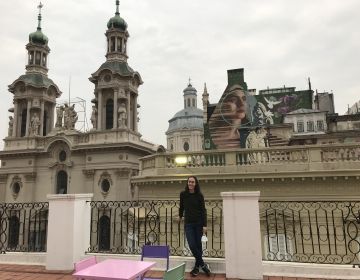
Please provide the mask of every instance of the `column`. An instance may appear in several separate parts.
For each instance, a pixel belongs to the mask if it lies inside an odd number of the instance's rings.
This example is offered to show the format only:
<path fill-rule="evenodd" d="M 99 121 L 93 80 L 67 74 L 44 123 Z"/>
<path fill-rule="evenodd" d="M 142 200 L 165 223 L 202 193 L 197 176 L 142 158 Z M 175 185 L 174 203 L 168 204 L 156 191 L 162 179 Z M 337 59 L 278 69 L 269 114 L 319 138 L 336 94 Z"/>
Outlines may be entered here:
<path fill-rule="evenodd" d="M 130 116 L 131 118 L 130 111 L 131 96 L 131 92 L 129 90 L 127 93 L 128 98 L 127 99 L 127 128 L 130 129 L 131 129 L 130 125 L 131 123 L 131 121 Z"/>
<path fill-rule="evenodd" d="M 45 136 L 43 135 L 44 117 L 44 105 L 45 101 L 43 100 L 42 99 L 41 104 L 40 120 L 40 129 L 39 136 Z"/>
<path fill-rule="evenodd" d="M 25 136 L 29 136 L 30 134 L 30 129 L 29 131 L 30 123 L 30 112 L 31 104 L 31 100 L 28 100 L 27 109 L 26 127 L 26 131 Z"/>
<path fill-rule="evenodd" d="M 17 131 L 19 118 L 18 115 L 18 103 L 15 99 L 14 104 L 14 116 L 13 129 L 12 136 L 15 137 L 16 137 L 18 132 Z"/>
<path fill-rule="evenodd" d="M 133 112 L 134 118 L 134 131 L 137 132 L 138 130 L 138 123 L 137 119 L 138 117 L 137 110 L 138 112 L 137 103 L 137 95 L 134 95 L 134 114 Z"/>
<path fill-rule="evenodd" d="M 118 89 L 114 89 L 114 95 L 113 100 L 114 98 L 113 111 L 114 109 L 113 114 L 113 120 L 114 118 L 113 125 L 113 129 L 116 129 L 118 126 L 118 94 L 119 90 Z"/>
<path fill-rule="evenodd" d="M 262 257 L 261 244 L 260 220 L 259 213 L 259 203 L 260 191 L 253 192 L 222 192 L 221 195 L 223 199 L 224 232 L 225 248 L 226 278 L 249 279 L 263 279 Z"/>
<path fill-rule="evenodd" d="M 49 132 L 51 132 L 53 130 L 54 126 L 54 117 L 56 104 L 51 104 L 50 120 L 49 125 Z"/>
<path fill-rule="evenodd" d="M 47 195 L 49 202 L 48 233 L 47 241 L 46 270 L 72 270 L 75 262 L 79 261 L 89 247 L 90 241 L 91 208 L 89 202 L 86 202 L 92 200 L 93 194 L 63 194 L 59 195 Z"/>
<path fill-rule="evenodd" d="M 98 92 L 98 114 L 97 116 L 98 120 L 97 118 L 98 123 L 97 126 L 97 130 L 101 130 L 103 129 L 102 126 L 102 116 L 103 112 L 102 107 L 102 92 L 100 89 Z"/>

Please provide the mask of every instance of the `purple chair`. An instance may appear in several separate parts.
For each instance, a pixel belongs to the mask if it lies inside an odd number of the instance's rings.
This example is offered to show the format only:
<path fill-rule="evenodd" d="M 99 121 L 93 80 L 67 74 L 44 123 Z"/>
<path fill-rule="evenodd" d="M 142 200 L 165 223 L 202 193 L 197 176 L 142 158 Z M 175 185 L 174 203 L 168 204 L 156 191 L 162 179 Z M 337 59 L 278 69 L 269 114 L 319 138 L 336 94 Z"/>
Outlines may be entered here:
<path fill-rule="evenodd" d="M 141 260 L 143 260 L 145 258 L 159 258 L 166 259 L 167 261 L 166 270 L 170 269 L 169 268 L 169 260 L 170 250 L 168 245 L 144 245 L 142 248 Z"/>

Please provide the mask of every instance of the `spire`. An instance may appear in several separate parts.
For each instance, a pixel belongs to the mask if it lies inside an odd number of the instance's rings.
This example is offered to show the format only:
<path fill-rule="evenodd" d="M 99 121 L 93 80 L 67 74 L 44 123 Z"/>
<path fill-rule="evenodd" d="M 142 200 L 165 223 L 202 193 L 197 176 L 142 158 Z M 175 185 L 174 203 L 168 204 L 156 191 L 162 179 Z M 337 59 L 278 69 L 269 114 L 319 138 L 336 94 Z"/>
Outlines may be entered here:
<path fill-rule="evenodd" d="M 205 82 L 204 85 L 204 90 L 202 96 L 203 113 L 203 122 L 206 124 L 208 120 L 207 112 L 209 101 L 209 95 L 207 90 L 207 86 Z"/>
<path fill-rule="evenodd" d="M 204 88 L 203 95 L 207 95 L 208 96 L 207 86 L 205 82 L 204 84 Z"/>
<path fill-rule="evenodd" d="M 191 83 L 191 79 L 190 76 L 188 82 L 189 80 L 188 85 L 188 86 L 192 86 Z"/>
<path fill-rule="evenodd" d="M 41 21 L 42 17 L 41 14 L 41 10 L 43 6 L 44 5 L 40 2 L 38 6 L 36 7 L 39 9 L 38 20 L 38 25 L 37 30 L 41 31 Z"/>
<path fill-rule="evenodd" d="M 119 7 L 120 1 L 118 0 L 116 0 L 116 11 L 115 15 L 120 15 L 119 11 Z"/>

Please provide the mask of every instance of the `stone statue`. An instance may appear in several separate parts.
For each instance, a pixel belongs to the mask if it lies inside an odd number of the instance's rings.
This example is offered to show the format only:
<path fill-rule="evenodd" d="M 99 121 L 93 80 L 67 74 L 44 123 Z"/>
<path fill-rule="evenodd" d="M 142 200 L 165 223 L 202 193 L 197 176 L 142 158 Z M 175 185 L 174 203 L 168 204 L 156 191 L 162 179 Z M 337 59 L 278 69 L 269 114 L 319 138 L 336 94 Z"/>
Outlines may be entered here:
<path fill-rule="evenodd" d="M 91 118 L 90 118 L 93 128 L 93 129 L 97 129 L 97 110 L 96 105 L 93 105 L 92 107 L 92 111 Z"/>
<path fill-rule="evenodd" d="M 252 130 L 248 135 L 246 139 L 246 148 L 250 149 L 255 148 L 256 148 L 257 134 L 255 130 Z"/>
<path fill-rule="evenodd" d="M 65 104 L 64 107 L 64 129 L 67 130 L 73 130 L 75 129 L 75 125 L 78 119 L 77 113 L 74 108 L 75 106 L 75 104 L 74 103 L 71 107 L 67 104 Z"/>
<path fill-rule="evenodd" d="M 267 131 L 262 127 L 258 128 L 255 129 L 257 130 L 252 130 L 249 134 L 246 140 L 246 148 L 251 149 L 262 149 L 266 147 L 265 138 L 266 140 Z M 250 152 L 248 155 L 248 159 L 249 163 L 263 163 L 267 161 L 267 154 L 263 151 L 253 151 L 255 152 Z"/>
<path fill-rule="evenodd" d="M 118 127 L 121 128 L 125 128 L 127 127 L 126 123 L 127 119 L 127 111 L 124 103 L 121 103 L 118 109 Z"/>
<path fill-rule="evenodd" d="M 62 125 L 63 121 L 64 113 L 64 108 L 63 106 L 59 106 L 56 111 L 57 116 L 57 120 L 55 125 L 55 127 L 60 128 L 61 128 L 63 124 Z"/>
<path fill-rule="evenodd" d="M 70 129 L 73 130 L 75 129 L 75 125 L 78 119 L 77 111 L 76 113 L 74 106 L 75 108 L 75 104 L 73 104 L 70 108 L 69 112 L 70 114 L 70 119 L 69 117 L 70 125 Z"/>
<path fill-rule="evenodd" d="M 266 142 L 265 144 L 267 133 L 267 131 L 262 127 L 256 130 L 256 144 L 257 148 L 265 148 L 266 146 Z"/>
<path fill-rule="evenodd" d="M 40 120 L 37 113 L 34 113 L 31 119 L 31 128 L 30 135 L 37 136 L 39 135 Z"/>
<path fill-rule="evenodd" d="M 14 120 L 12 116 L 9 116 L 9 123 L 8 132 L 8 136 L 9 136 L 11 137 L 13 133 L 13 128 Z"/>

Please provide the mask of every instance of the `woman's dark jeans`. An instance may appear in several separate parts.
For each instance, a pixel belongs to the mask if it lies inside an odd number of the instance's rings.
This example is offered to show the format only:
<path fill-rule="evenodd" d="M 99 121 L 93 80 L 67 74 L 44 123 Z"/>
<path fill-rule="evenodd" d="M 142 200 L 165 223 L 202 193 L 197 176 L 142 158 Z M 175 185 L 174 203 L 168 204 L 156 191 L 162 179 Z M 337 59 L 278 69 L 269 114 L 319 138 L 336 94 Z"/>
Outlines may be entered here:
<path fill-rule="evenodd" d="M 185 232 L 187 241 L 190 249 L 196 261 L 195 264 L 196 268 L 204 265 L 204 262 L 202 258 L 202 246 L 201 239 L 203 231 L 203 227 L 201 224 L 197 224 L 191 223 L 193 224 L 185 224 Z"/>

